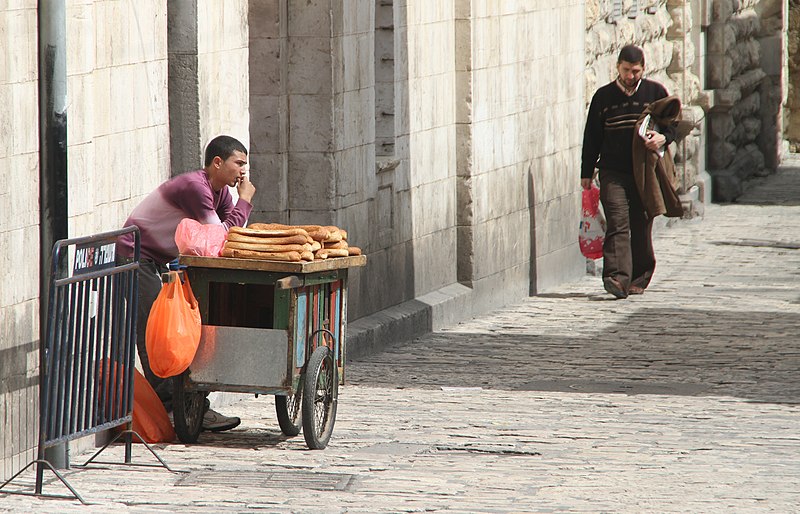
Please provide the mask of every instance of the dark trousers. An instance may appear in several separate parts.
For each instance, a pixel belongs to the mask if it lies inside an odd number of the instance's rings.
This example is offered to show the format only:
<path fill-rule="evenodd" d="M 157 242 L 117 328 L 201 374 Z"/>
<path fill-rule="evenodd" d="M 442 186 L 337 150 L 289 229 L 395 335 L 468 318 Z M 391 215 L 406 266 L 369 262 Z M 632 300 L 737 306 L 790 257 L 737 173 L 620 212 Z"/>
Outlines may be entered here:
<path fill-rule="evenodd" d="M 651 235 L 653 220 L 647 216 L 636 187 L 633 176 L 609 170 L 599 170 L 600 196 L 607 222 L 607 226 L 603 249 L 603 277 L 614 277 L 626 291 L 631 285 L 646 288 L 651 280 L 656 264 Z"/>
<path fill-rule="evenodd" d="M 141 260 L 138 272 L 138 302 L 137 325 L 137 349 L 145 377 L 158 395 L 168 412 L 172 410 L 172 380 L 159 377 L 154 374 L 150 368 L 146 345 L 146 330 L 147 322 L 151 308 L 161 289 L 162 283 L 160 274 L 167 270 L 148 260 Z"/>

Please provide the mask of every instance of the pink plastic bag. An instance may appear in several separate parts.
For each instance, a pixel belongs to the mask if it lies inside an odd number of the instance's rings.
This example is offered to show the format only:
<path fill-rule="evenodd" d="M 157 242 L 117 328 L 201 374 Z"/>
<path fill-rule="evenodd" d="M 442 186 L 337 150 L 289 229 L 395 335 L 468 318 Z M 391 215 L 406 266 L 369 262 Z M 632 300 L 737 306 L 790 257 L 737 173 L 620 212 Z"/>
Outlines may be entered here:
<path fill-rule="evenodd" d="M 583 255 L 590 259 L 597 259 L 603 257 L 603 246 L 606 227 L 606 220 L 599 206 L 599 189 L 593 184 L 589 190 L 582 190 L 582 215 L 580 223 L 579 240 L 580 249 Z"/>
<path fill-rule="evenodd" d="M 184 255 L 209 256 L 214 257 L 219 256 L 225 242 L 228 233 L 222 225 L 208 224 L 202 224 L 195 220 L 188 218 L 183 218 L 176 229 L 175 238 L 176 244 L 180 253 Z"/>

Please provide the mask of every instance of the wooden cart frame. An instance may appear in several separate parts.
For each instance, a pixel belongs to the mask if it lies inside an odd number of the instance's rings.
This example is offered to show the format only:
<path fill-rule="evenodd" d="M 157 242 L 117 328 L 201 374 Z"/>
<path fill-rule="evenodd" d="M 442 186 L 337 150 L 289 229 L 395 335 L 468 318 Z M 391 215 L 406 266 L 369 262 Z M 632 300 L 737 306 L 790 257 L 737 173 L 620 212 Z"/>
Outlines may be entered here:
<path fill-rule="evenodd" d="M 307 445 L 313 449 L 325 448 L 330 438 L 335 420 L 339 384 L 344 382 L 344 366 L 346 349 L 347 279 L 349 268 L 366 265 L 365 256 L 354 256 L 303 263 L 295 263 L 246 259 L 181 256 L 179 262 L 183 266 L 198 300 L 203 325 L 200 346 L 189 369 L 174 379 L 173 411 L 176 432 L 182 442 L 195 443 L 199 437 L 208 391 L 220 391 L 274 395 L 278 422 L 283 433 L 288 436 L 298 435 L 302 429 Z"/>

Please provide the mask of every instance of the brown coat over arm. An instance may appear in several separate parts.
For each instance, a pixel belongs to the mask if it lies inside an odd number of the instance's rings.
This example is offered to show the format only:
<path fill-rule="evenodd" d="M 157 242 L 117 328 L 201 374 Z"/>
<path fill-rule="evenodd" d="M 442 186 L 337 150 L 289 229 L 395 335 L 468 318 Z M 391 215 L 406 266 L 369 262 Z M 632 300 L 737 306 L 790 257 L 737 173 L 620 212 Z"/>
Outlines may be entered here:
<path fill-rule="evenodd" d="M 681 103 L 677 96 L 672 95 L 651 103 L 644 109 L 634 128 L 632 152 L 634 179 L 643 204 L 650 219 L 662 214 L 668 217 L 683 217 L 683 208 L 676 191 L 676 172 L 674 162 L 670 151 L 666 147 L 663 157 L 659 157 L 657 152 L 647 150 L 639 133 L 639 129 L 649 113 L 651 127 L 656 126 L 664 127 L 675 123 L 680 115 L 681 109 Z"/>

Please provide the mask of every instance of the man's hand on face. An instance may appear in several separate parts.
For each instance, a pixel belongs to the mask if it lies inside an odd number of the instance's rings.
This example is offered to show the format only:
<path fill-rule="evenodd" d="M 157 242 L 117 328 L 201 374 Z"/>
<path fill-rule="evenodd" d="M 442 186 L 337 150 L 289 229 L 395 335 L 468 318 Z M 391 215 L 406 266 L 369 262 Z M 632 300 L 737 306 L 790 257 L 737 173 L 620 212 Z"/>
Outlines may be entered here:
<path fill-rule="evenodd" d="M 248 177 L 244 175 L 238 182 L 237 187 L 237 191 L 240 198 L 252 204 L 252 199 L 254 195 L 256 190 L 254 185 L 250 182 Z"/>

